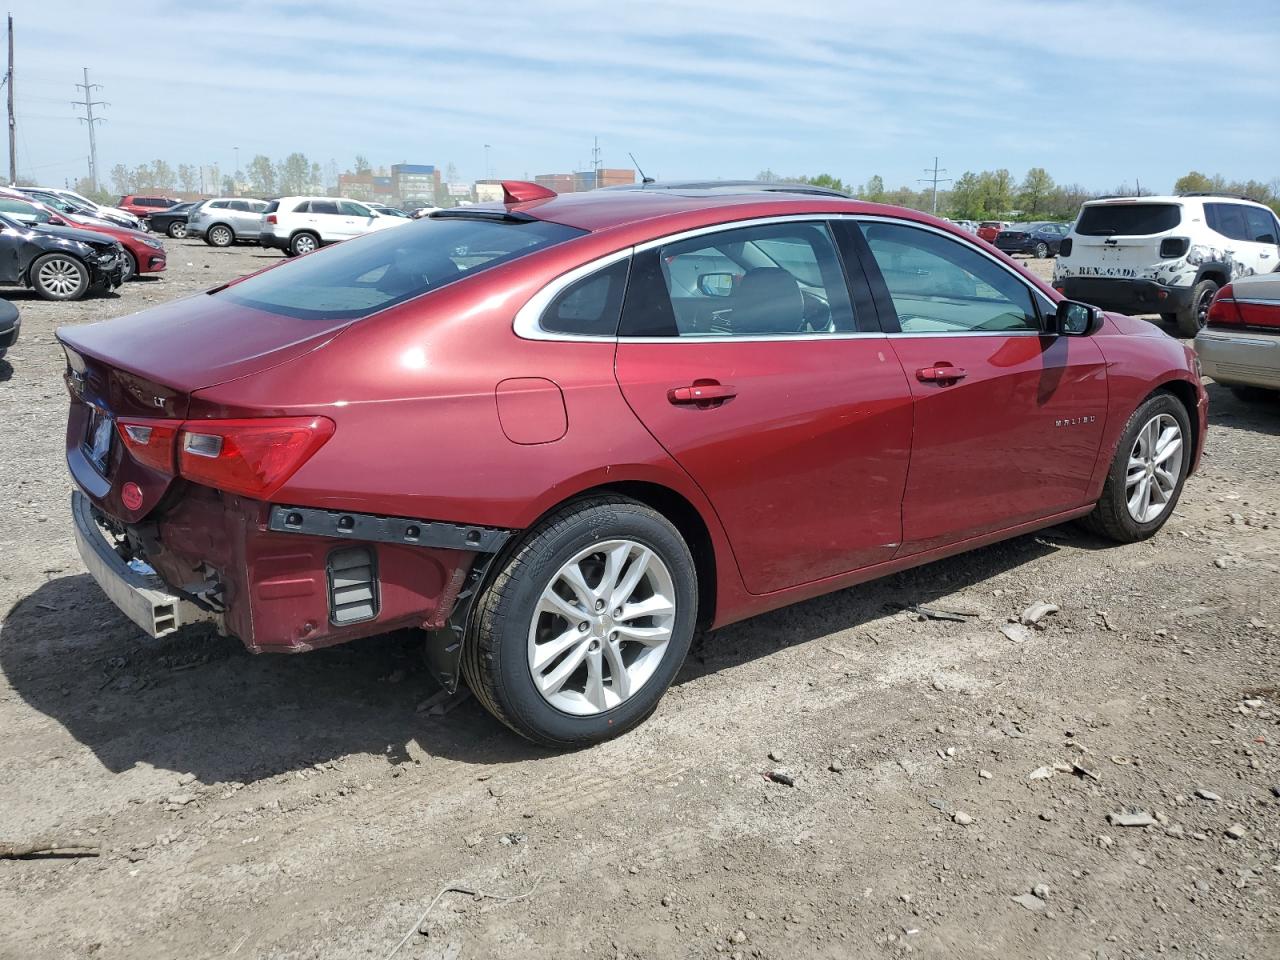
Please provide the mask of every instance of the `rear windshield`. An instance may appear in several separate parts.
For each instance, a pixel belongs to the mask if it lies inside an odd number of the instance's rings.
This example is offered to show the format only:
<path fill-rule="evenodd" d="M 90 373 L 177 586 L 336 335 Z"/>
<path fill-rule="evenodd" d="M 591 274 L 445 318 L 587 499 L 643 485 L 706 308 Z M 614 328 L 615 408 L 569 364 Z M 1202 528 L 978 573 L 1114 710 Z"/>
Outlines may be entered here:
<path fill-rule="evenodd" d="M 303 319 L 358 319 L 387 308 L 474 273 L 586 233 L 582 230 L 544 221 L 510 221 L 457 218 L 439 219 L 427 218 L 371 233 L 288 263 L 214 293 L 234 302 L 268 312 Z"/>
<path fill-rule="evenodd" d="M 1177 227 L 1181 219 L 1181 208 L 1175 204 L 1153 203 L 1135 203 L 1131 204 L 1102 204 L 1083 207 L 1076 229 L 1077 234 L 1088 236 L 1138 236 L 1162 233 Z"/>

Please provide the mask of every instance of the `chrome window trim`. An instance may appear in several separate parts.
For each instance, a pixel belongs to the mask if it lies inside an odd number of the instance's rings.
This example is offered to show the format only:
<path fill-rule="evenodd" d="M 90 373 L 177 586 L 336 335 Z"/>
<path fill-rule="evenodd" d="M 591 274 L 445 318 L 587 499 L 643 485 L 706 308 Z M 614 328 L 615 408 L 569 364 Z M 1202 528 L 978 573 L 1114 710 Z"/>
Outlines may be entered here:
<path fill-rule="evenodd" d="M 552 279 L 538 291 L 517 311 L 512 330 L 521 339 L 538 341 L 603 343 L 612 342 L 677 343 L 721 343 L 815 341 L 859 339 L 972 336 L 1053 336 L 1042 330 L 902 332 L 864 331 L 823 334 L 778 334 L 743 336 L 621 337 L 558 333 L 545 330 L 541 325 L 541 315 L 555 298 L 567 287 L 591 274 L 644 251 L 705 235 L 756 226 L 807 222 L 825 225 L 831 221 L 880 222 L 905 226 L 934 233 L 960 243 L 955 235 L 931 225 L 895 217 L 846 213 L 812 213 L 750 218 L 684 230 L 620 249 L 594 259 Z M 966 245 L 1018 280 L 1034 295 L 1047 296 L 1017 271 L 971 242 Z"/>
<path fill-rule="evenodd" d="M 908 332 L 903 331 L 887 334 L 891 337 L 978 336 L 1058 336 L 1037 326 L 1037 330 L 1023 329 L 1007 331 L 988 331 L 966 330 L 931 332 Z M 859 222 L 886 223 L 930 232 L 960 243 L 957 237 L 951 233 L 928 224 L 905 220 L 901 218 L 872 215 L 852 215 L 841 217 Z M 1032 296 L 1033 306 L 1040 306 L 1035 300 L 1036 296 L 1049 299 L 1037 286 L 1029 282 L 1019 271 L 993 256 L 973 242 L 966 246 L 1003 270 L 1024 286 Z"/>

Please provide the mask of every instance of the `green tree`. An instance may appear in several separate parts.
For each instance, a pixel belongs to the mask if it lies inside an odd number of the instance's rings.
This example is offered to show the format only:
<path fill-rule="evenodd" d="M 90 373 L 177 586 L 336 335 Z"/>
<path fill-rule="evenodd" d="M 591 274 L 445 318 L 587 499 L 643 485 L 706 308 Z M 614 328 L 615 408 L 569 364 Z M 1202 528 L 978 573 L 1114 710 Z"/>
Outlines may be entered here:
<path fill-rule="evenodd" d="M 176 176 L 174 171 L 166 161 L 157 158 L 150 164 L 150 185 L 152 189 L 165 193 L 173 192 L 176 188 Z"/>
<path fill-rule="evenodd" d="M 324 189 L 324 178 L 321 166 L 318 162 L 312 162 L 310 168 L 307 189 L 307 193 L 323 193 Z"/>
<path fill-rule="evenodd" d="M 812 185 L 848 193 L 848 189 L 841 179 L 828 174 L 824 173 L 811 178 L 804 178 L 804 182 Z"/>
<path fill-rule="evenodd" d="M 885 188 L 883 178 L 878 174 L 870 177 L 866 184 L 861 198 L 873 202 L 881 202 L 885 194 Z"/>
<path fill-rule="evenodd" d="M 177 176 L 178 182 L 183 192 L 192 193 L 197 191 L 199 187 L 199 180 L 198 173 L 195 168 L 188 164 L 179 164 L 177 168 Z"/>
<path fill-rule="evenodd" d="M 983 194 L 983 207 L 988 217 L 1002 218 L 1007 215 L 1012 206 L 1013 180 L 1007 168 L 994 171 L 985 171 L 979 175 Z"/>
<path fill-rule="evenodd" d="M 234 178 L 229 174 L 221 177 L 220 181 L 221 191 L 224 195 L 235 195 L 236 186 Z"/>
<path fill-rule="evenodd" d="M 277 181 L 279 192 L 286 194 L 301 194 L 306 192 L 310 173 L 310 163 L 302 153 L 295 152 L 288 155 L 277 167 Z"/>
<path fill-rule="evenodd" d="M 1199 192 L 1209 192 L 1212 188 L 1211 179 L 1199 172 L 1194 170 L 1175 181 L 1173 188 L 1175 194 Z"/>
<path fill-rule="evenodd" d="M 131 179 L 130 171 L 124 164 L 118 163 L 111 168 L 109 175 L 113 188 L 116 194 L 123 196 L 131 193 L 133 185 Z"/>
<path fill-rule="evenodd" d="M 1033 167 L 1026 173 L 1017 197 L 1017 203 L 1026 219 L 1038 219 L 1047 211 L 1050 199 L 1055 186 L 1053 179 L 1043 167 Z"/>
<path fill-rule="evenodd" d="M 250 162 L 247 172 L 250 188 L 254 193 L 266 196 L 277 192 L 276 183 L 276 169 L 269 157 L 260 154 L 254 156 Z"/>
<path fill-rule="evenodd" d="M 985 197 L 979 175 L 969 170 L 956 179 L 951 191 L 947 208 L 955 219 L 983 220 L 985 213 L 984 201 Z"/>
<path fill-rule="evenodd" d="M 355 174 L 362 174 L 371 172 L 371 165 L 365 156 L 357 154 L 355 158 Z"/>

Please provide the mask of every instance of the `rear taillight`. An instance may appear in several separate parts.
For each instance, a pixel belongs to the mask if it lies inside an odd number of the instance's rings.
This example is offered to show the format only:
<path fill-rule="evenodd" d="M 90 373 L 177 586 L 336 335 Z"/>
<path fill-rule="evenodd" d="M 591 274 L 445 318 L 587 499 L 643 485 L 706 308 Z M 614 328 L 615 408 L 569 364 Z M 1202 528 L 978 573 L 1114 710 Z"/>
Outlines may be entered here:
<path fill-rule="evenodd" d="M 1237 326 L 1245 325 L 1234 297 L 1234 291 L 1230 283 L 1218 291 L 1210 307 L 1207 317 L 1206 325 L 1210 327 Z"/>
<path fill-rule="evenodd" d="M 269 224 L 277 224 L 278 220 L 276 214 L 267 214 L 265 217 L 265 222 Z"/>
<path fill-rule="evenodd" d="M 1190 246 L 1190 239 L 1182 237 L 1166 237 L 1161 242 L 1159 249 L 1159 256 L 1164 259 L 1177 259 L 1186 255 Z"/>
<path fill-rule="evenodd" d="M 137 462 L 170 475 L 174 475 L 174 445 L 177 434 L 182 425 L 182 421 L 153 419 L 140 420 L 122 419 L 116 422 L 118 432 L 128 452 Z"/>
<path fill-rule="evenodd" d="M 1071 253 L 1073 244 L 1072 238 L 1068 237 L 1061 241 L 1058 254 L 1059 258 L 1069 257 Z"/>
<path fill-rule="evenodd" d="M 228 492 L 259 499 L 269 498 L 334 434 L 335 424 L 326 417 L 187 421 L 178 436 L 178 472 L 183 478 Z"/>
<path fill-rule="evenodd" d="M 130 456 L 142 465 L 228 492 L 264 500 L 281 487 L 335 432 L 334 422 L 324 417 L 186 421 L 151 419 L 124 419 L 117 421 L 117 430 Z"/>

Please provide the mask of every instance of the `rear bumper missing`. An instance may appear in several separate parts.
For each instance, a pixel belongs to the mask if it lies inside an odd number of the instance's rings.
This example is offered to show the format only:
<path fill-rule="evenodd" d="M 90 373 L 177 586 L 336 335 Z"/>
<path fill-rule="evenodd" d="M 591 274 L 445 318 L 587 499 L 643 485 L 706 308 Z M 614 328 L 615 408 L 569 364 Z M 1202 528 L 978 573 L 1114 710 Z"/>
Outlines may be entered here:
<path fill-rule="evenodd" d="M 221 623 L 219 615 L 202 609 L 179 595 L 172 593 L 157 575 L 139 572 L 131 567 L 106 540 L 102 529 L 93 515 L 93 509 L 87 497 L 77 490 L 72 492 L 72 510 L 77 548 L 86 567 L 100 587 L 125 615 L 153 638 L 161 638 L 177 631 L 180 627 L 199 622 Z"/>

